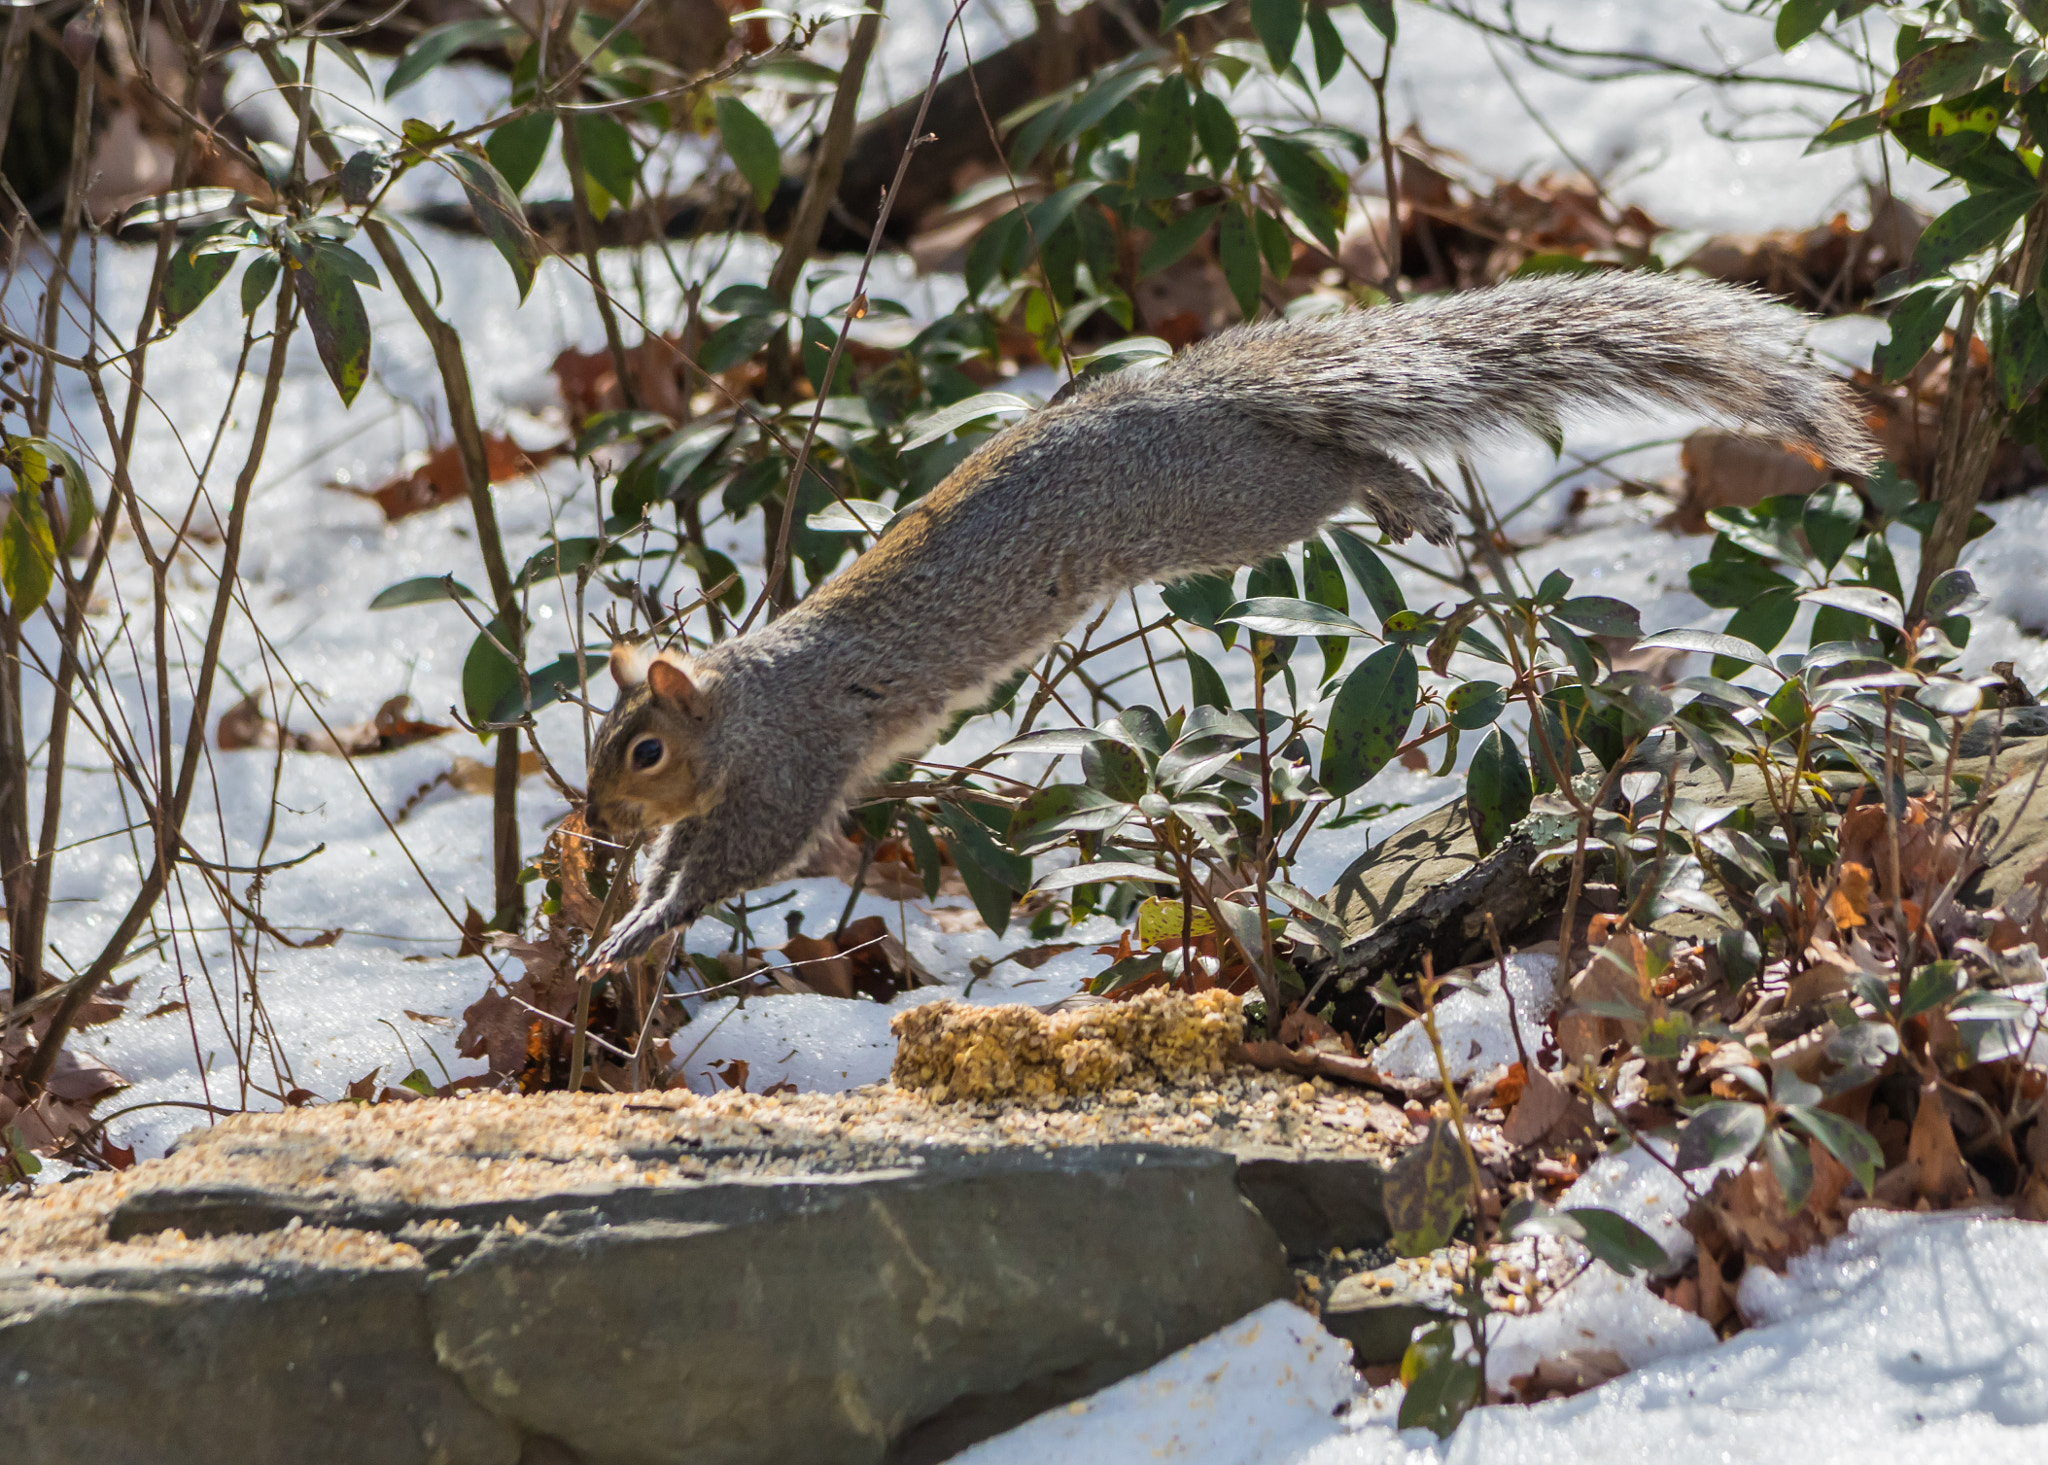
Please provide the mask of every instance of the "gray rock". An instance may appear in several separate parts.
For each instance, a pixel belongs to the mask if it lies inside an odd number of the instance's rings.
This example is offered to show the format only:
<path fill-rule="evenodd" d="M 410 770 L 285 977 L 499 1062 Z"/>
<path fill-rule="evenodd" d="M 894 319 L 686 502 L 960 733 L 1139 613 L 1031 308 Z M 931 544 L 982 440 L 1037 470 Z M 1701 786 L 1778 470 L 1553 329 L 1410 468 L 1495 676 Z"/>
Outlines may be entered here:
<path fill-rule="evenodd" d="M 520 1455 L 517 1431 L 472 1401 L 457 1378 L 437 1368 L 418 1271 L 261 1269 L 248 1271 L 168 1272 L 131 1269 L 77 1287 L 0 1280 L 0 1438 L 15 1465 L 179 1465 L 183 1462 L 291 1462 L 300 1465 L 513 1465 Z"/>
<path fill-rule="evenodd" d="M 438 1465 L 692 1461 L 692 1465 L 931 1461 L 1145 1366 L 1293 1289 L 1275 1231 L 1239 1194 L 1234 1157 L 1216 1151 L 1131 1146 L 948 1154 L 864 1173 L 634 1188 L 416 1209 L 226 1187 L 136 1192 L 116 1218 L 126 1235 L 166 1224 L 256 1234 L 302 1219 L 429 1240 L 429 1270 L 355 1271 L 270 1264 L 174 1272 L 113 1265 L 48 1281 L 0 1273 L 0 1425 L 9 1462 L 417 1462 Z"/>

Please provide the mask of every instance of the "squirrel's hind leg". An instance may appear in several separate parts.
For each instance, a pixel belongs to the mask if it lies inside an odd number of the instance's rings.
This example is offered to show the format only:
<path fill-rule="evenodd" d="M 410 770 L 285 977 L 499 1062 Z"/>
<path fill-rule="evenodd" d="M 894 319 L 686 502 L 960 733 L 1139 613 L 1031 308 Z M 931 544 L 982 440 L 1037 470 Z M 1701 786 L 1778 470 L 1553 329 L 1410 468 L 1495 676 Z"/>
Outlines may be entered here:
<path fill-rule="evenodd" d="M 1398 543 L 1417 532 L 1433 544 L 1448 544 L 1454 533 L 1454 503 L 1449 496 L 1395 457 L 1373 449 L 1351 455 L 1358 482 L 1354 492 L 1355 503 Z"/>

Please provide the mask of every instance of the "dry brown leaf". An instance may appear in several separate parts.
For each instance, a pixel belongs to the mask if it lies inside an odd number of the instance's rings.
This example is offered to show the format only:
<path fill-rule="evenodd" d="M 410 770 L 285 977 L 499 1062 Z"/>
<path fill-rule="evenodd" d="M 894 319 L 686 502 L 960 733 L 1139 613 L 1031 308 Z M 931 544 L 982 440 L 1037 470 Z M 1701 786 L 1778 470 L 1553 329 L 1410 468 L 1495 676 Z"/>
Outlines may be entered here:
<path fill-rule="evenodd" d="M 450 443 L 432 449 L 420 466 L 409 473 L 397 475 L 373 490 L 361 490 L 345 484 L 328 485 L 377 502 L 390 523 L 468 497 L 468 488 L 458 446 Z M 559 455 L 564 450 L 558 446 L 528 451 L 504 434 L 485 433 L 484 446 L 488 479 L 494 484 L 525 476 Z"/>
<path fill-rule="evenodd" d="M 1937 1209 L 1951 1208 L 1972 1196 L 1972 1186 L 1937 1083 L 1923 1085 L 1908 1144 L 1908 1162 L 1916 1167 L 1915 1193 Z"/>
<path fill-rule="evenodd" d="M 1536 1143 L 1544 1139 L 1573 1106 L 1575 1096 L 1539 1068 L 1525 1075 L 1521 1094 L 1502 1127 L 1503 1137 L 1518 1147 Z"/>

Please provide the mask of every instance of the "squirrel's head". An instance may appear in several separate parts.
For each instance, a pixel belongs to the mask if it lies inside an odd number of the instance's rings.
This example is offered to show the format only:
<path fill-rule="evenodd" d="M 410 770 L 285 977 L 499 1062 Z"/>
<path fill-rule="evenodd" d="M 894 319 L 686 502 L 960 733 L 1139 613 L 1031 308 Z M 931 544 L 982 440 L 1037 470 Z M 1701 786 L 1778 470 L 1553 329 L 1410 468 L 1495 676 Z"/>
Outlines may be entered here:
<path fill-rule="evenodd" d="M 704 745 L 714 714 L 710 679 L 678 652 L 665 651 L 649 655 L 642 648 L 620 645 L 613 648 L 609 665 L 619 688 L 619 698 L 601 722 L 592 745 L 586 821 L 592 831 L 622 840 L 704 813 L 716 802 L 719 791 L 704 768 Z"/>

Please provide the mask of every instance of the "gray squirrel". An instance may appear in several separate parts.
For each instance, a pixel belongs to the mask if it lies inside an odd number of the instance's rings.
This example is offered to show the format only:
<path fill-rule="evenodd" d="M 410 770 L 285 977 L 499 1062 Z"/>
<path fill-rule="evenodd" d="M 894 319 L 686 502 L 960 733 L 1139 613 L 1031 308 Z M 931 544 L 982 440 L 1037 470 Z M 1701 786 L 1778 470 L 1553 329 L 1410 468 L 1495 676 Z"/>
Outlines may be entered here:
<path fill-rule="evenodd" d="M 1394 455 L 1444 454 L 1557 423 L 1568 411 L 1659 401 L 1717 413 L 1808 446 L 1840 470 L 1867 470 L 1876 457 L 1847 388 L 1799 352 L 1802 317 L 1749 291 L 1664 273 L 1539 276 L 1432 300 L 1231 328 L 1156 367 L 1079 380 L 1055 403 L 998 434 L 895 520 L 868 552 L 777 621 L 701 651 L 614 649 L 618 699 L 597 730 L 590 759 L 587 822 L 619 839 L 660 831 L 640 897 L 593 954 L 599 966 L 630 959 L 716 902 L 767 882 L 797 863 L 871 779 L 901 757 L 921 751 L 954 711 L 979 705 L 997 682 L 1040 655 L 1090 607 L 1139 584 L 1255 564 L 1310 536 L 1341 510 L 1360 508 L 1397 542 L 1415 533 L 1438 545 L 1452 538 L 1454 503 Z"/>

